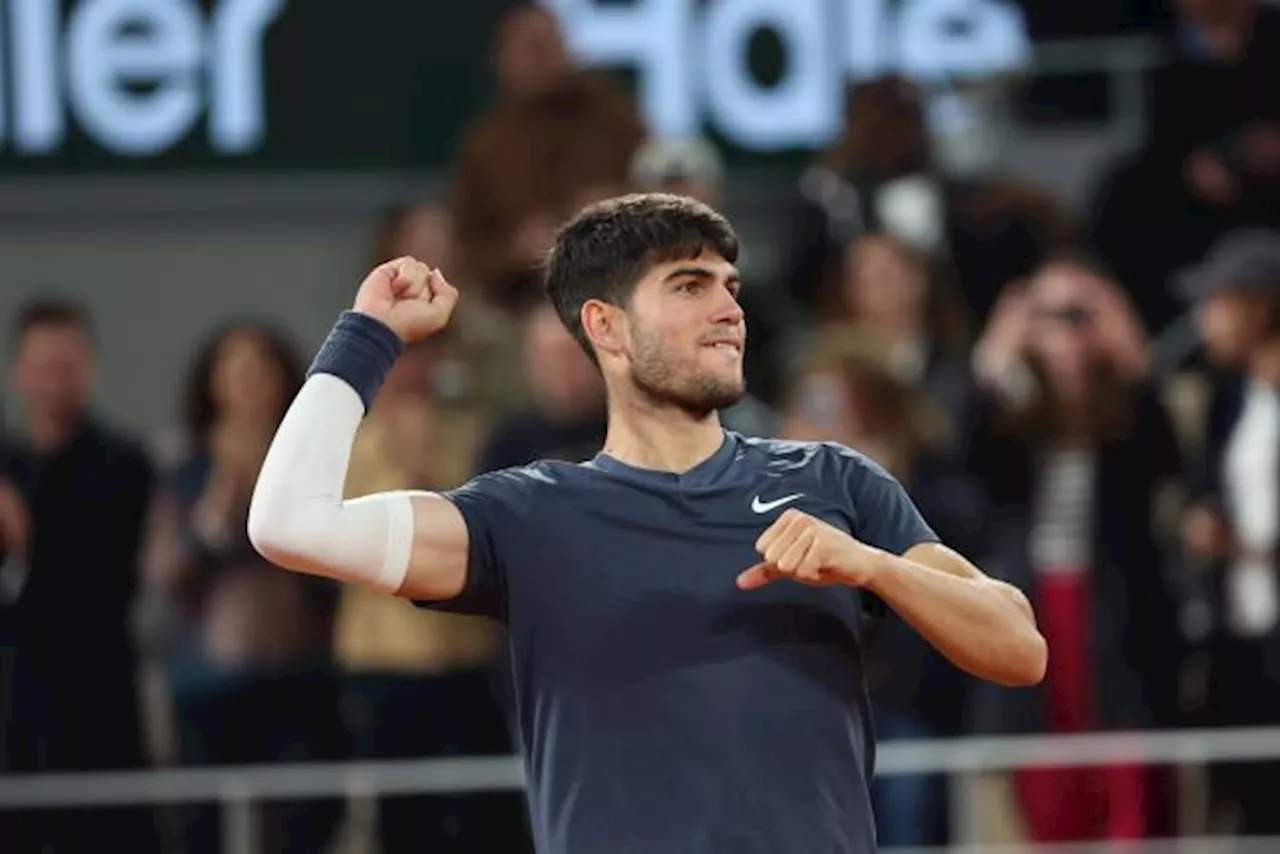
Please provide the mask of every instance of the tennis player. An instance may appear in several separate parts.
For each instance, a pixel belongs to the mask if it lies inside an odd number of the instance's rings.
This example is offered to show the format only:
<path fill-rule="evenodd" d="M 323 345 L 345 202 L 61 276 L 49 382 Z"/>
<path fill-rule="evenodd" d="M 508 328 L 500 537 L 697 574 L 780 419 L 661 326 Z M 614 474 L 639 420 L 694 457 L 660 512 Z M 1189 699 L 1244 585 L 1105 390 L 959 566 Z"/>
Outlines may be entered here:
<path fill-rule="evenodd" d="M 343 501 L 342 492 L 353 437 L 399 351 L 445 327 L 459 295 L 439 272 L 414 259 L 400 258 L 373 269 L 325 342 L 269 449 L 252 502 L 248 532 L 261 554 L 284 568 L 369 586 L 427 607 L 490 615 L 506 623 L 535 844 L 545 854 L 869 854 L 877 847 L 868 793 L 875 749 L 858 638 L 869 616 L 887 605 L 962 670 L 1009 687 L 1036 684 L 1046 671 L 1046 648 L 1025 595 L 941 544 L 897 482 L 870 459 L 840 445 L 746 439 L 722 428 L 716 412 L 743 395 L 744 316 L 739 303 L 738 237 L 723 216 L 689 198 L 646 193 L 589 206 L 560 231 L 547 261 L 546 290 L 561 319 L 599 366 L 607 386 L 610 423 L 602 452 L 582 464 L 544 462 L 482 476 L 449 493 L 397 492 Z"/>

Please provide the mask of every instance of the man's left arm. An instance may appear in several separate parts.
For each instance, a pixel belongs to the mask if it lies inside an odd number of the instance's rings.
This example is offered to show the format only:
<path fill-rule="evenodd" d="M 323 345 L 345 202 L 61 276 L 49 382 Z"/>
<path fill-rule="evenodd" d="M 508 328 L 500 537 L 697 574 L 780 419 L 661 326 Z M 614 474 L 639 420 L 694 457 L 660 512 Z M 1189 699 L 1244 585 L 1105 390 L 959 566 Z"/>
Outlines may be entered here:
<path fill-rule="evenodd" d="M 899 482 L 883 469 L 865 458 L 858 458 L 847 487 L 856 520 L 856 537 L 796 510 L 785 512 L 760 538 L 756 545 L 763 561 L 741 574 L 739 587 L 751 589 L 781 578 L 817 585 L 845 584 L 874 594 L 956 666 L 979 678 L 1010 687 L 1033 685 L 1043 680 L 1048 652 L 1028 599 L 1015 587 L 987 576 L 966 558 L 941 543 Z"/>
<path fill-rule="evenodd" d="M 956 666 L 977 677 L 1008 687 L 1034 685 L 1043 679 L 1047 661 L 1047 645 L 1037 629 L 1033 610 L 1026 596 L 1014 586 L 987 576 L 966 558 L 941 543 L 925 542 L 915 545 L 899 556 L 859 543 L 855 544 L 867 553 L 854 559 L 865 563 L 867 571 L 863 586 L 882 600 Z"/>

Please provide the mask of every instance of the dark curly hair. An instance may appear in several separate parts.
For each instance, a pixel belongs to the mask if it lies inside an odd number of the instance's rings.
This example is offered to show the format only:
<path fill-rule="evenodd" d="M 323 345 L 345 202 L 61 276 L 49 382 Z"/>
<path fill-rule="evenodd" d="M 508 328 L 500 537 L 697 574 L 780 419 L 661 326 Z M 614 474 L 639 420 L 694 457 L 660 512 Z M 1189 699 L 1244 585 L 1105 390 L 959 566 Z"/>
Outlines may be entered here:
<path fill-rule="evenodd" d="M 644 273 L 654 264 L 693 258 L 709 250 L 733 264 L 739 255 L 739 238 L 726 218 L 705 204 L 688 197 L 659 193 L 640 193 L 608 199 L 588 206 L 561 228 L 545 262 L 545 291 L 564 325 L 594 361 L 595 357 L 581 324 L 581 309 L 588 300 L 599 299 L 625 308 Z"/>
<path fill-rule="evenodd" d="M 225 323 L 208 336 L 197 351 L 186 380 L 183 409 L 183 422 L 190 440 L 202 447 L 206 444 L 210 429 L 218 418 L 217 406 L 214 400 L 211 385 L 220 350 L 227 340 L 238 335 L 248 335 L 259 342 L 268 358 L 277 368 L 283 384 L 280 417 L 303 384 L 305 369 L 297 350 L 287 336 L 275 326 L 262 321 L 247 319 L 239 319 Z"/>

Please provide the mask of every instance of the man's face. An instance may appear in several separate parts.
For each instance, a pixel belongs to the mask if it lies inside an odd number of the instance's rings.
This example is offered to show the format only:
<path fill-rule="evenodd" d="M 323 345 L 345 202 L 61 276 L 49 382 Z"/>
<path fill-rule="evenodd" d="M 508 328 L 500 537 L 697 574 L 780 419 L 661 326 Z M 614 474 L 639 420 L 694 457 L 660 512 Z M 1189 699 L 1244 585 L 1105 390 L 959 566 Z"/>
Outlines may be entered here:
<path fill-rule="evenodd" d="M 1276 308 L 1266 297 L 1255 297 L 1237 293 L 1226 292 L 1213 295 L 1202 303 L 1197 313 L 1198 324 L 1207 354 L 1214 363 L 1224 367 L 1240 367 L 1247 361 L 1251 352 L 1266 338 L 1270 321 Z"/>
<path fill-rule="evenodd" d="M 13 367 L 13 376 L 16 389 L 30 410 L 48 417 L 61 418 L 77 416 L 87 407 L 94 375 L 94 360 L 92 348 L 83 331 L 72 323 L 38 325 L 26 331 L 17 345 Z"/>
<path fill-rule="evenodd" d="M 738 302 L 740 281 L 735 267 L 715 253 L 704 252 L 695 259 L 661 263 L 651 267 L 637 285 L 626 313 L 628 378 L 634 388 L 655 403 L 677 407 L 700 417 L 732 404 L 744 395 L 743 354 L 746 332 L 744 314 Z"/>

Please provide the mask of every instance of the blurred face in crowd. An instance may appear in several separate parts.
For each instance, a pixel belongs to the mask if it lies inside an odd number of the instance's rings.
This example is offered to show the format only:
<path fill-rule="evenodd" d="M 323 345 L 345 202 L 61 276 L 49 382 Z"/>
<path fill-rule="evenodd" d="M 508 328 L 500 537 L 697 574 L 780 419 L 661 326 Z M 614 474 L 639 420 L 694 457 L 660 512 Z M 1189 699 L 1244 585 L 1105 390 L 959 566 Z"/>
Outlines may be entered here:
<path fill-rule="evenodd" d="M 705 251 L 695 259 L 655 263 L 638 282 L 625 312 L 627 384 L 654 404 L 679 408 L 699 418 L 737 402 L 745 392 L 743 357 L 746 334 L 744 313 L 738 302 L 740 283 L 736 267 L 718 255 Z"/>
<path fill-rule="evenodd" d="M 85 331 L 73 322 L 37 323 L 23 334 L 16 347 L 13 374 L 16 389 L 31 411 L 41 417 L 59 421 L 79 417 L 87 408 L 95 372 L 95 361 L 93 347 Z"/>
<path fill-rule="evenodd" d="M 927 272 L 922 264 L 892 239 L 881 236 L 867 236 L 855 241 L 847 248 L 841 294 L 847 313 L 888 333 L 918 332 L 923 330 L 928 287 Z"/>
<path fill-rule="evenodd" d="M 530 7 L 515 11 L 502 22 L 499 29 L 495 49 L 498 80 L 503 93 L 511 97 L 523 97 L 544 92 L 572 67 L 559 25 L 553 13 L 545 9 Z"/>
<path fill-rule="evenodd" d="M 858 395 L 845 378 L 835 371 L 818 370 L 801 377 L 790 414 L 788 433 L 790 438 L 815 441 L 837 441 L 855 448 L 868 432 L 855 402 Z"/>
<path fill-rule="evenodd" d="M 1046 268 L 1031 281 L 1030 291 L 1032 310 L 1031 315 L 1030 347 L 1051 377 L 1071 381 L 1086 378 L 1099 356 L 1095 331 L 1095 308 L 1090 298 L 1091 274 L 1067 264 L 1057 264 Z"/>
<path fill-rule="evenodd" d="M 1177 0 L 1177 10 L 1181 17 L 1188 19 L 1202 26 L 1213 27 L 1234 22 L 1257 5 L 1257 0 Z"/>
<path fill-rule="evenodd" d="M 898 177 L 925 169 L 929 166 L 929 135 L 920 92 L 912 83 L 900 78 L 888 77 L 858 85 L 847 95 L 845 141 L 847 165 L 857 172 L 883 178 Z"/>
<path fill-rule="evenodd" d="M 551 305 L 540 305 L 531 311 L 525 322 L 524 357 L 526 375 L 535 401 L 544 412 L 552 416 L 573 417 L 598 408 L 603 400 L 600 376 L 588 357 L 561 322 Z"/>
<path fill-rule="evenodd" d="M 210 381 L 213 401 L 220 418 L 255 421 L 277 418 L 283 409 L 284 379 L 281 366 L 276 363 L 266 342 L 258 335 L 249 331 L 235 331 L 227 335 L 219 345 Z"/>
<path fill-rule="evenodd" d="M 434 370 L 438 357 L 434 340 L 429 340 L 407 348 L 401 355 L 388 375 L 379 393 L 379 398 L 393 399 L 407 397 L 426 399 L 431 396 Z"/>
<path fill-rule="evenodd" d="M 1212 361 L 1224 367 L 1239 367 L 1245 364 L 1254 350 L 1267 338 L 1277 307 L 1274 302 L 1265 297 L 1226 292 L 1217 294 L 1205 300 L 1197 311 L 1198 324 L 1207 354 Z"/>
<path fill-rule="evenodd" d="M 909 422 L 910 401 L 903 387 L 880 367 L 855 361 L 840 366 L 819 365 L 799 377 L 791 404 L 784 420 L 786 438 L 813 441 L 836 441 L 865 453 L 889 468 L 895 469 L 908 463 L 912 446 L 918 439 L 915 426 Z"/>
<path fill-rule="evenodd" d="M 390 257 L 411 256 L 448 272 L 452 265 L 452 255 L 454 235 L 452 219 L 447 211 L 441 208 L 424 206 L 411 209 L 396 223 L 390 236 L 388 248 Z"/>

